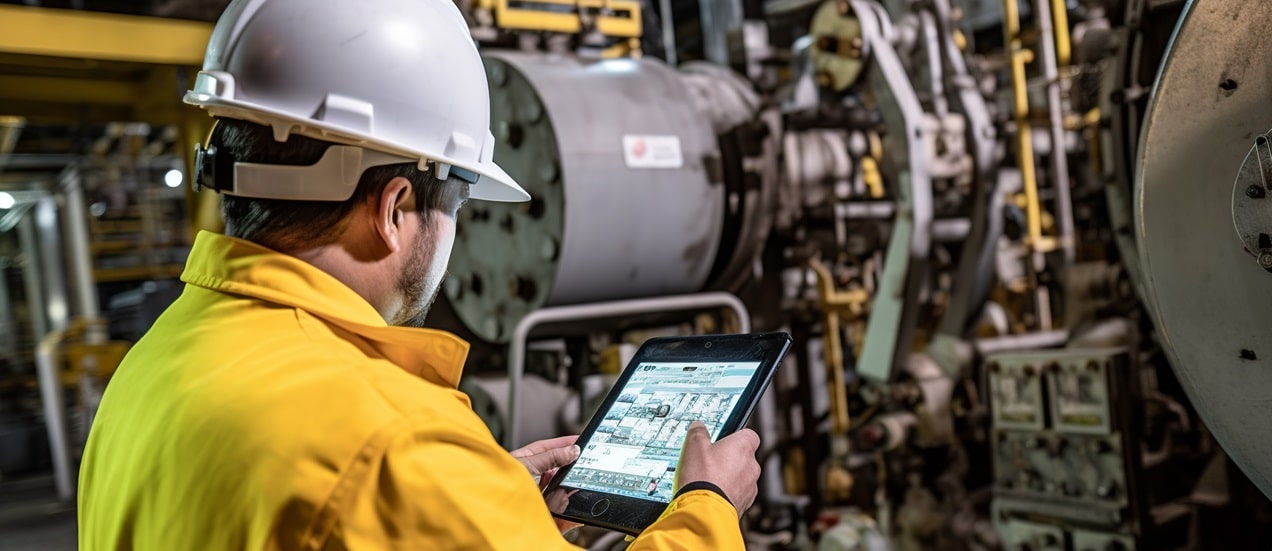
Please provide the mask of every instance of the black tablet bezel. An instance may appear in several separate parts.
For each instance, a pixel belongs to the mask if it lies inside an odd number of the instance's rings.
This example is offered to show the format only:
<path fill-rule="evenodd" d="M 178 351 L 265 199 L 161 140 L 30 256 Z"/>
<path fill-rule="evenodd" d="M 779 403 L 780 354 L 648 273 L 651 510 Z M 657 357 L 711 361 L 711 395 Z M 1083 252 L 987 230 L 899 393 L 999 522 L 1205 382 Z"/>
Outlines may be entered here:
<path fill-rule="evenodd" d="M 579 448 L 585 447 L 635 371 L 636 366 L 648 362 L 761 361 L 760 365 L 723 426 L 718 439 L 733 433 L 745 425 L 768 386 L 777 368 L 792 342 L 790 335 L 782 332 L 654 338 L 644 343 L 636 353 L 578 439 Z M 553 515 L 567 520 L 637 535 L 656 520 L 666 509 L 668 503 L 578 488 L 570 499 L 565 511 Z M 543 492 L 548 493 L 562 487 L 561 483 L 572 467 L 568 466 L 559 470 Z"/>

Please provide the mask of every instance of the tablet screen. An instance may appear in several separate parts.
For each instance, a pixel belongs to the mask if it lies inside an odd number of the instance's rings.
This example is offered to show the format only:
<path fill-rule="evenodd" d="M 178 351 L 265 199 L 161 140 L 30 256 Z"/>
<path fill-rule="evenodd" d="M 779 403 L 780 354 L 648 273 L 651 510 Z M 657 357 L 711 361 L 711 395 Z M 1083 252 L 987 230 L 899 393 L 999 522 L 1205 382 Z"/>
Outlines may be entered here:
<path fill-rule="evenodd" d="M 689 425 L 696 420 L 704 421 L 714 441 L 762 362 L 738 361 L 734 362 L 642 362 L 637 368 L 583 450 L 579 458 L 562 482 L 563 486 L 609 493 L 668 503 L 673 496 L 674 478 L 682 444 Z"/>

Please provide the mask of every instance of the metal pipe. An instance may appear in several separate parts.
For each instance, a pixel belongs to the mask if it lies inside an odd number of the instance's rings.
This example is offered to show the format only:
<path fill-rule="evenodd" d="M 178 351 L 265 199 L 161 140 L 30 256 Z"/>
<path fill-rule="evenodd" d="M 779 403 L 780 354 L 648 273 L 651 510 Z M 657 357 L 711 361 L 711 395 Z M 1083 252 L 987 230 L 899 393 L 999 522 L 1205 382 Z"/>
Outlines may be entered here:
<path fill-rule="evenodd" d="M 730 30 L 738 28 L 741 23 L 741 9 L 738 0 L 713 0 L 709 2 L 701 2 L 700 7 L 703 48 L 706 59 L 714 64 L 727 67 L 730 63 L 730 56 L 728 38 Z"/>
<path fill-rule="evenodd" d="M 891 219 L 895 214 L 895 205 L 889 202 L 847 202 L 845 203 L 836 203 L 835 206 L 841 216 L 852 219 Z"/>
<path fill-rule="evenodd" d="M 90 249 L 90 238 L 87 222 L 88 213 L 84 203 L 81 175 L 77 166 L 72 165 L 62 172 L 59 179 L 65 198 L 66 217 L 64 217 L 69 251 L 68 258 L 70 262 L 71 282 L 79 315 L 87 321 L 85 339 L 88 344 L 103 344 L 106 340 L 106 330 L 99 322 L 101 317 Z"/>
<path fill-rule="evenodd" d="M 11 298 L 8 291 L 8 279 L 7 272 L 10 265 L 7 257 L 0 257 L 0 332 L 0 358 L 7 359 L 17 355 L 17 327 L 14 318 Z"/>
<path fill-rule="evenodd" d="M 17 226 L 20 248 L 25 257 L 23 265 L 23 277 L 25 286 L 27 310 L 31 319 L 33 342 L 41 342 L 49 330 L 48 314 L 46 310 L 47 300 L 40 268 L 40 253 L 36 237 L 37 233 L 35 226 L 36 211 L 32 209 L 19 222 Z"/>
<path fill-rule="evenodd" d="M 1036 312 L 1038 316 L 1038 329 L 1045 331 L 1053 330 L 1053 320 L 1051 311 L 1050 296 L 1050 292 L 1047 286 L 1035 283 L 1035 300 Z M 1037 280 L 1037 273 L 1035 270 L 1031 278 L 1036 282 Z M 1035 259 L 1040 253 L 1035 253 Z"/>
<path fill-rule="evenodd" d="M 46 332 L 66 328 L 70 322 L 70 308 L 68 302 L 65 266 L 63 260 L 63 249 L 62 232 L 60 227 L 57 200 L 51 196 L 39 199 L 30 212 L 34 220 L 35 237 L 37 249 L 38 270 L 37 275 L 41 279 L 44 292 L 41 296 L 47 321 Z"/>
<path fill-rule="evenodd" d="M 740 333 L 747 333 L 751 331 L 749 312 L 744 304 L 733 294 L 721 292 L 709 292 L 693 294 L 543 308 L 531 312 L 516 325 L 510 344 L 508 369 L 509 385 L 508 410 L 508 427 L 504 444 L 510 449 L 519 443 L 519 402 L 520 382 L 524 375 L 526 342 L 531 331 L 539 325 L 572 321 L 578 321 L 664 312 L 721 308 L 732 310 L 738 318 Z"/>
<path fill-rule="evenodd" d="M 45 196 L 37 202 L 19 224 L 19 237 L 24 254 L 28 255 L 24 274 L 27 285 L 27 300 L 33 323 L 33 337 L 38 344 L 36 358 L 37 375 L 58 496 L 65 501 L 73 499 L 75 490 L 70 455 L 63 390 L 59 372 L 59 348 L 68 330 L 69 320 L 61 242 L 56 199 Z"/>
<path fill-rule="evenodd" d="M 66 329 L 60 329 L 49 334 L 41 340 L 37 350 L 36 360 L 37 374 L 54 471 L 54 476 L 58 497 L 63 500 L 73 500 L 75 490 L 74 479 L 71 469 L 63 390 L 58 370 L 59 356 L 58 352 L 62 341 L 66 334 Z"/>
<path fill-rule="evenodd" d="M 795 498 L 786 494 L 781 477 L 781 459 L 778 452 L 780 436 L 780 431 L 776 425 L 777 413 L 776 392 L 769 390 L 763 395 L 758 406 L 755 422 L 761 442 L 762 449 L 757 452 L 757 456 L 766 458 L 764 462 L 760 483 L 764 491 L 764 495 L 772 502 L 788 504 L 793 502 L 797 502 L 799 498 Z"/>
<path fill-rule="evenodd" d="M 662 40 L 665 53 L 665 59 L 668 65 L 674 67 L 678 64 L 678 57 L 674 23 L 672 17 L 673 13 L 672 0 L 659 0 L 659 5 L 661 14 Z"/>
<path fill-rule="evenodd" d="M 982 355 L 987 355 L 1002 352 L 1018 350 L 1026 350 L 1061 346 L 1067 341 L 1070 333 L 1066 330 L 1056 330 L 978 339 L 974 342 L 976 349 Z"/>
<path fill-rule="evenodd" d="M 1059 226 L 1059 243 L 1067 264 L 1072 264 L 1075 257 L 1074 223 L 1070 193 L 1070 183 L 1065 149 L 1064 108 L 1062 103 L 1060 74 L 1057 59 L 1057 44 L 1061 39 L 1058 28 L 1053 25 L 1051 6 L 1046 0 L 1038 0 L 1033 6 L 1042 37 L 1041 42 L 1043 73 L 1046 84 L 1049 121 L 1051 173 L 1052 185 L 1055 191 L 1056 212 Z M 1064 39 L 1067 43 L 1067 27 Z"/>
<path fill-rule="evenodd" d="M 938 116 L 943 117 L 949 113 L 948 102 L 945 93 L 944 87 L 938 30 L 938 26 L 931 12 L 925 11 L 919 11 L 920 30 L 923 35 L 923 42 L 927 55 L 933 107 Z"/>
<path fill-rule="evenodd" d="M 933 240 L 940 242 L 962 242 L 966 240 L 971 230 L 972 222 L 969 218 L 948 218 L 935 220 L 932 225 Z"/>

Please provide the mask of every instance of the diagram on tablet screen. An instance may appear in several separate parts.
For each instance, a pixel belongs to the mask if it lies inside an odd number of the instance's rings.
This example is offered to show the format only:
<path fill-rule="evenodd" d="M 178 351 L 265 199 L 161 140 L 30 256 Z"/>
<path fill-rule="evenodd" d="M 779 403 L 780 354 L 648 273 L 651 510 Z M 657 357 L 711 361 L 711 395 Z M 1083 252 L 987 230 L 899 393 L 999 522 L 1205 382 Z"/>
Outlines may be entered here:
<path fill-rule="evenodd" d="M 566 486 L 601 491 L 669 503 L 672 496 L 676 466 L 688 426 L 697 419 L 705 423 L 714 440 L 758 367 L 760 362 L 730 362 L 726 363 L 644 363 L 639 365 L 563 482 Z"/>

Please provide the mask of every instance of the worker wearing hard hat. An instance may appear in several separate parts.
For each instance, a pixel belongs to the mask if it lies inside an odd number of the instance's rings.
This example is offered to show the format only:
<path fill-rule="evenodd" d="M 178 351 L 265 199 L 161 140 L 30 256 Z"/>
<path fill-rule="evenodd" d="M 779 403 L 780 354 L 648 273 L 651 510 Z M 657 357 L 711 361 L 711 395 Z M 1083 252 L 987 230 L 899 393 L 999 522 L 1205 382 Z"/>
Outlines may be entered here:
<path fill-rule="evenodd" d="M 469 345 L 451 334 L 416 328 L 436 293 L 453 243 L 456 212 L 466 200 L 525 201 L 529 196 L 494 161 L 484 68 L 459 11 L 450 0 L 234 0 L 220 19 L 209 44 L 205 64 L 186 100 L 218 118 L 206 145 L 199 148 L 197 183 L 223 193 L 227 235 L 198 235 L 184 273 L 185 291 L 130 353 L 107 388 L 85 452 L 80 479 L 79 532 L 81 549 L 175 549 L 568 548 L 532 477 L 573 461 L 578 453 L 570 438 L 541 442 L 510 453 L 502 449 L 456 387 Z M 748 429 L 713 444 L 700 424 L 690 431 L 679 470 L 681 490 L 661 518 L 635 540 L 635 548 L 741 548 L 738 516 L 756 497 L 758 438 Z"/>

